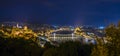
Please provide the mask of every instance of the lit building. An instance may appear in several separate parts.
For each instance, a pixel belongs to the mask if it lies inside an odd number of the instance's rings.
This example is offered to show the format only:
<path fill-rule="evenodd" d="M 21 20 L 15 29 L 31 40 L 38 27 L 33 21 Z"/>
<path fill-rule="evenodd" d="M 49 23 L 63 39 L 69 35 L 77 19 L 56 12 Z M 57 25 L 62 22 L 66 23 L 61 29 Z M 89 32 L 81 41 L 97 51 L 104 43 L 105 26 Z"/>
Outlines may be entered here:
<path fill-rule="evenodd" d="M 29 28 L 26 26 L 24 26 L 24 30 L 27 30 Z"/>

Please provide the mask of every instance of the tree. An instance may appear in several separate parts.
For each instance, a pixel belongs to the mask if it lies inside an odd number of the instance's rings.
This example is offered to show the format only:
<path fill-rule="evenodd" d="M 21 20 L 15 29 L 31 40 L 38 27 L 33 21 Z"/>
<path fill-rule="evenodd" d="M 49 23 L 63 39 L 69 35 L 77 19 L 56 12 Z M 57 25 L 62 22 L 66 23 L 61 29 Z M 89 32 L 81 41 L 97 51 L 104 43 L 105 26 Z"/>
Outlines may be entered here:
<path fill-rule="evenodd" d="M 109 56 L 119 56 L 120 54 L 120 21 L 116 27 L 114 24 L 112 24 L 108 27 L 107 27 L 105 31 L 106 31 L 106 35 L 109 43 L 108 44 L 109 52 Z"/>
<path fill-rule="evenodd" d="M 42 48 L 41 48 L 37 45 L 38 44 L 33 41 L 31 40 L 26 40 L 23 38 L 18 38 L 20 39 L 16 38 L 6 38 L 0 37 L 0 47 L 1 53 L 0 51 L 0 56 L 41 56 L 43 52 Z"/>
<path fill-rule="evenodd" d="M 96 41 L 97 39 L 97 45 L 95 45 L 92 51 L 91 56 L 108 56 L 108 49 L 107 49 L 105 44 L 104 44 L 102 39 L 98 39 L 97 37 Z"/>
<path fill-rule="evenodd" d="M 118 25 L 119 30 L 120 28 L 120 21 L 119 21 L 117 27 Z"/>
<path fill-rule="evenodd" d="M 58 51 L 55 49 L 57 48 L 50 48 L 44 52 L 43 56 L 58 56 L 58 53 L 57 55 Z"/>

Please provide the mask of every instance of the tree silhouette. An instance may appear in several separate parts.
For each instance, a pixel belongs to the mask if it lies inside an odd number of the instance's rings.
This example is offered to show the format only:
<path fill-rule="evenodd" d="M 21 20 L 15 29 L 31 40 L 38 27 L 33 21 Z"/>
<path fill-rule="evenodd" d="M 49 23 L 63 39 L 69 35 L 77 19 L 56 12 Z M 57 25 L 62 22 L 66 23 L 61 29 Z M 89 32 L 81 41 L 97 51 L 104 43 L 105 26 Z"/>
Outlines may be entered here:
<path fill-rule="evenodd" d="M 116 27 L 114 24 L 112 24 L 108 27 L 106 29 L 106 35 L 109 42 L 108 46 L 109 50 L 109 56 L 119 56 L 120 54 L 120 21 Z"/>

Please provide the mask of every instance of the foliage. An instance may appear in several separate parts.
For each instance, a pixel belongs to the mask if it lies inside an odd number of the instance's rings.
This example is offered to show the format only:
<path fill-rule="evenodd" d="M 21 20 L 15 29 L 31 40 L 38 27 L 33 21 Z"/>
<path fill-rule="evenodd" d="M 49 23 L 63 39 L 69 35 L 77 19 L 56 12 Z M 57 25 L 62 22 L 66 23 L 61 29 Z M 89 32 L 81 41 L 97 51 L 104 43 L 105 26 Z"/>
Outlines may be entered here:
<path fill-rule="evenodd" d="M 0 47 L 1 53 L 0 51 L 0 56 L 39 56 L 41 53 L 41 48 L 34 42 L 30 40 L 26 40 L 21 38 L 17 39 L 18 38 L 4 38 L 0 37 Z"/>
<path fill-rule="evenodd" d="M 102 39 L 97 38 L 97 45 L 94 45 L 94 48 L 92 50 L 91 56 L 108 56 L 108 49 L 107 49 L 105 44 L 104 43 Z"/>
<path fill-rule="evenodd" d="M 120 56 L 120 21 L 117 26 L 113 24 L 112 24 L 108 27 L 106 29 L 106 34 L 107 38 L 110 43 L 106 45 L 108 45 L 109 52 L 109 56 Z"/>
<path fill-rule="evenodd" d="M 73 41 L 69 42 L 61 43 L 59 47 L 57 47 L 51 48 L 44 52 L 43 56 L 90 56 L 92 47 L 92 45 L 84 45 L 79 42 L 71 42 Z"/>

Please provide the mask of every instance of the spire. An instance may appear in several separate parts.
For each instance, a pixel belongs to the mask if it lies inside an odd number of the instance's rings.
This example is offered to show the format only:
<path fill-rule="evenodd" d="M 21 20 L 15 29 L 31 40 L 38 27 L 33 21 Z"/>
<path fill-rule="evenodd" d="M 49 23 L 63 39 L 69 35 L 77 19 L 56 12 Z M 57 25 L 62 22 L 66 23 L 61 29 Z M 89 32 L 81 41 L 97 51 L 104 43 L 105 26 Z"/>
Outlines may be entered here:
<path fill-rule="evenodd" d="M 19 28 L 19 24 L 17 23 L 16 27 Z"/>

